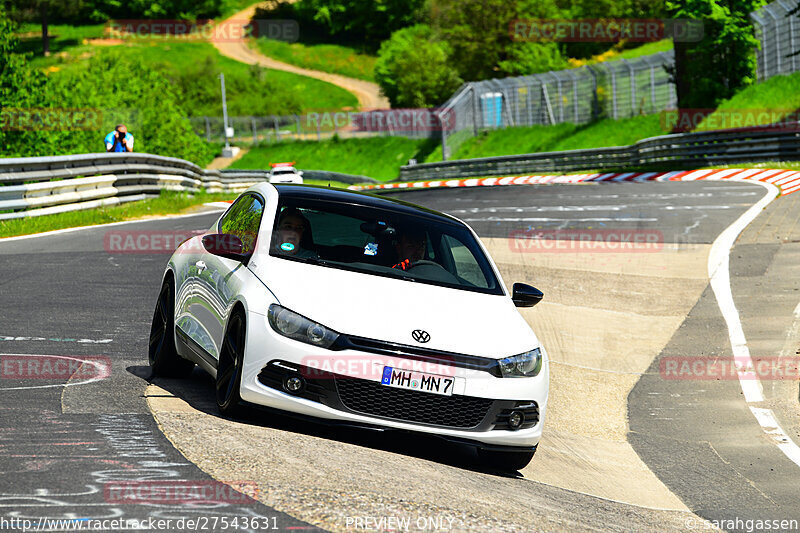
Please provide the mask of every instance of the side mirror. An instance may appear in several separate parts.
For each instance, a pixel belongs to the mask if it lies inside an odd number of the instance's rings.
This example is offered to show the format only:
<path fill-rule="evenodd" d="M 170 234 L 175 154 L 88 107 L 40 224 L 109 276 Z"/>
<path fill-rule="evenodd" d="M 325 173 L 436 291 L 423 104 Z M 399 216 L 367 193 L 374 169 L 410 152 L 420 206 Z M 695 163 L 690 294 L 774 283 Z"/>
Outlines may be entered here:
<path fill-rule="evenodd" d="M 520 283 L 514 283 L 512 290 L 512 300 L 516 307 L 531 307 L 536 305 L 542 300 L 544 295 L 543 292 L 529 285 Z"/>
<path fill-rule="evenodd" d="M 214 255 L 242 262 L 246 262 L 249 256 L 243 253 L 243 245 L 242 241 L 237 235 L 229 234 L 209 234 L 202 237 L 202 244 L 206 251 Z"/>

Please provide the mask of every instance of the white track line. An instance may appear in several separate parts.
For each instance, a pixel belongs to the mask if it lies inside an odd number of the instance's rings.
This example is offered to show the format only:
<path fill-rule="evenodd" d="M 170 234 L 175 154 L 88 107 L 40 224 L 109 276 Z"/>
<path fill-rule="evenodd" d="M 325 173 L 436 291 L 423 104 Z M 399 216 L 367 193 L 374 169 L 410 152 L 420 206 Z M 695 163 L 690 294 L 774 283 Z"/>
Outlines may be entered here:
<path fill-rule="evenodd" d="M 35 389 L 64 387 L 88 384 L 94 382 L 107 378 L 110 374 L 111 368 L 99 361 L 94 361 L 77 357 L 54 355 L 28 354 L 22 354 L 0 353 L 0 356 L 23 357 L 40 357 L 55 358 L 79 361 L 83 363 L 87 363 L 98 369 L 98 376 L 79 381 L 69 381 L 65 383 L 42 385 L 28 386 L 10 387 L 6 388 L 0 387 L 0 392 L 4 391 L 27 390 Z M 20 378 L 21 380 L 27 378 Z"/>
<path fill-rule="evenodd" d="M 771 201 L 777 197 L 780 191 L 775 185 L 757 181 L 767 189 L 767 193 L 719 235 L 713 244 L 709 255 L 708 270 L 711 285 L 727 327 L 734 358 L 744 363 L 741 367 L 754 369 L 738 311 L 735 306 L 730 283 L 729 262 L 729 255 L 736 239 L 748 224 L 752 222 Z M 749 406 L 762 429 L 789 459 L 800 467 L 800 447 L 789 438 L 777 422 L 773 412 L 769 409 Z M 745 372 L 741 370 L 737 373 L 746 403 L 755 403 L 764 401 L 762 386 L 755 372 Z"/>
<path fill-rule="evenodd" d="M 776 419 L 772 410 L 750 406 L 750 409 L 765 432 L 778 447 L 791 461 L 800 466 L 800 449 L 785 432 L 781 427 Z"/>
<path fill-rule="evenodd" d="M 103 228 L 121 225 L 156 221 L 174 219 L 193 217 L 212 214 L 221 211 L 220 210 L 212 210 L 196 213 L 180 215 L 171 215 L 160 217 L 149 218 L 94 225 L 68 228 L 33 234 L 12 237 L 0 238 L 0 243 L 47 236 L 75 232 L 90 229 Z M 230 206 L 226 204 L 225 209 Z"/>

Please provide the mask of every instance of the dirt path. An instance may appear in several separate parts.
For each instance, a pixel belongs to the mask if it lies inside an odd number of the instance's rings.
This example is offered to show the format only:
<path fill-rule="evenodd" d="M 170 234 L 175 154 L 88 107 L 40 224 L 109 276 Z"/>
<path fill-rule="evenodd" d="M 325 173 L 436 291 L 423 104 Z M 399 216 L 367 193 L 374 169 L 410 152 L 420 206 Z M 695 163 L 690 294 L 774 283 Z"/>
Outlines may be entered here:
<path fill-rule="evenodd" d="M 320 71 L 302 68 L 270 58 L 250 48 L 245 39 L 235 41 L 216 41 L 212 43 L 221 54 L 238 61 L 250 64 L 257 64 L 264 67 L 293 73 L 318 79 L 338 86 L 354 94 L 358 98 L 360 110 L 377 109 L 385 109 L 390 107 L 388 100 L 380 94 L 379 86 L 374 83 Z M 234 24 L 240 21 L 249 21 L 254 16 L 256 8 L 260 4 L 255 4 L 223 21 L 221 24 Z"/>

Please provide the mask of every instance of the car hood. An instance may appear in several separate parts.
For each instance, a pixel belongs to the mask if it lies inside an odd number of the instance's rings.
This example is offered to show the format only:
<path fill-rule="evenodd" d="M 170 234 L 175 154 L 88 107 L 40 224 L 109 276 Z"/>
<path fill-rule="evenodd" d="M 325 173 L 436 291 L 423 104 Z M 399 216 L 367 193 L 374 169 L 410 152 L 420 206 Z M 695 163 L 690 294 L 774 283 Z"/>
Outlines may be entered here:
<path fill-rule="evenodd" d="M 254 271 L 283 306 L 339 332 L 378 340 L 485 357 L 500 358 L 524 352 L 539 345 L 536 336 L 507 296 L 486 294 L 354 272 L 275 258 L 271 258 Z M 423 345 L 413 340 L 412 331 L 417 329 L 428 332 L 431 340 Z"/>

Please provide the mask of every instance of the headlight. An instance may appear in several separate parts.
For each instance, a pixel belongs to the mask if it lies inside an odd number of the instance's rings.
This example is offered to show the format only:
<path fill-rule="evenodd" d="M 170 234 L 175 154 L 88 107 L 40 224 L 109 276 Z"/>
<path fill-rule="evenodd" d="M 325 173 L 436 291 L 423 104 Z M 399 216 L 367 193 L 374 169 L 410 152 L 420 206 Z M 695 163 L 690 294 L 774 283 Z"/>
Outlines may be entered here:
<path fill-rule="evenodd" d="M 542 357 L 540 348 L 535 348 L 534 350 L 500 360 L 499 365 L 502 377 L 532 377 L 538 375 L 542 367 Z"/>
<path fill-rule="evenodd" d="M 312 321 L 277 304 L 273 304 L 269 306 L 268 316 L 268 320 L 272 328 L 280 334 L 289 338 L 324 348 L 329 348 L 337 339 L 340 334 L 318 323 Z"/>

